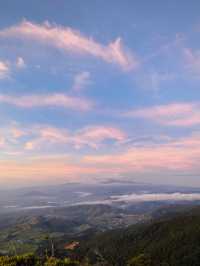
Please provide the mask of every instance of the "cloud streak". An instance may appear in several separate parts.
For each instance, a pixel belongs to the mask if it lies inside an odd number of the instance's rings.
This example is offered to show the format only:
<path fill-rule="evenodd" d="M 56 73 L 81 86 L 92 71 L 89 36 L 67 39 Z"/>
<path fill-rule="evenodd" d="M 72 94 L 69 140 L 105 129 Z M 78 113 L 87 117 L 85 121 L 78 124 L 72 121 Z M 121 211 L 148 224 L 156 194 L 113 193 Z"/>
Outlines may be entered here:
<path fill-rule="evenodd" d="M 80 149 L 86 146 L 94 149 L 98 149 L 106 140 L 113 140 L 113 142 L 119 142 L 125 139 L 126 137 L 125 133 L 118 128 L 101 126 L 89 126 L 91 127 L 86 127 L 82 129 L 75 132 L 70 132 L 65 129 L 60 129 L 52 127 L 38 127 L 34 128 L 26 133 L 33 134 L 32 138 L 25 144 L 25 149 L 30 150 L 41 149 L 45 146 L 56 145 L 61 145 L 65 144 L 72 145 L 76 149 Z"/>
<path fill-rule="evenodd" d="M 136 193 L 131 194 L 115 196 L 110 196 L 114 203 L 115 202 L 149 202 L 154 201 L 152 202 L 159 201 L 187 201 L 200 200 L 200 193 L 182 193 L 176 192 L 178 193 L 153 193 L 135 194 Z"/>
<path fill-rule="evenodd" d="M 109 144 L 113 145 L 126 139 L 126 134 L 119 128 L 100 125 L 92 126 L 85 127 L 75 131 L 70 131 L 65 128 L 58 128 L 50 126 L 38 125 L 26 127 L 22 127 L 14 124 L 7 128 L 1 130 L 0 146 L 8 146 L 9 143 L 14 149 L 14 145 L 15 146 L 21 147 L 22 152 L 25 149 L 27 151 L 42 151 L 48 149 L 48 150 L 61 148 L 70 146 L 75 149 L 80 149 L 85 147 L 89 147 L 93 149 L 98 149 L 108 141 L 113 142 Z"/>
<path fill-rule="evenodd" d="M 0 103 L 12 105 L 22 108 L 26 108 L 47 107 L 60 107 L 68 109 L 78 110 L 85 111 L 92 109 L 93 103 L 90 101 L 86 99 L 75 97 L 69 96 L 65 94 L 57 93 L 53 94 L 36 94 L 28 95 L 16 96 L 10 95 L 0 94 Z"/>
<path fill-rule="evenodd" d="M 38 136 L 33 136 L 29 143 L 26 141 L 27 137 L 24 131 L 20 131 L 12 130 L 16 140 L 25 137 L 26 148 L 31 150 L 36 149 L 36 153 L 32 153 L 24 152 L 21 156 L 22 160 L 0 160 L 0 180 L 4 180 L 7 177 L 13 180 L 21 180 L 21 182 L 32 180 L 39 182 L 48 180 L 52 182 L 58 179 L 63 181 L 72 179 L 81 180 L 91 180 L 101 178 L 125 176 L 131 177 L 136 175 L 138 177 L 148 175 L 149 177 L 157 175 L 161 178 L 167 174 L 174 175 L 184 173 L 189 175 L 193 173 L 198 175 L 200 169 L 199 165 L 200 157 L 200 135 L 197 134 L 175 140 L 171 140 L 166 143 L 152 144 L 145 147 L 138 147 L 130 148 L 124 151 L 97 155 L 96 153 L 78 154 L 78 156 L 74 153 L 68 156 L 56 155 L 55 157 L 55 152 L 42 156 L 45 145 L 49 148 L 52 145 L 59 145 L 69 144 L 77 148 L 88 146 L 95 148 L 100 146 L 106 140 L 112 136 L 115 143 L 124 138 L 123 134 L 118 131 L 107 129 L 100 130 L 90 129 L 89 134 L 93 135 L 93 139 L 85 139 L 88 133 L 82 134 L 78 131 L 72 134 L 66 131 L 61 132 L 51 128 L 35 128 L 35 132 L 37 131 Z M 9 142 L 14 143 L 14 139 Z M 80 141 L 81 136 L 84 139 Z M 66 151 L 69 151 L 66 145 Z"/>
<path fill-rule="evenodd" d="M 139 118 L 147 119 L 165 126 L 176 126 L 185 127 L 199 125 L 200 123 L 200 103 L 198 102 L 195 102 L 191 103 L 177 103 L 162 105 L 147 107 L 141 109 L 137 109 L 126 112 L 125 115 L 126 117 Z"/>
<path fill-rule="evenodd" d="M 24 21 L 19 24 L 5 29 L 0 31 L 0 37 L 12 37 L 20 39 L 26 39 L 34 41 L 50 46 L 54 47 L 62 51 L 66 52 L 75 53 L 81 55 L 87 55 L 96 57 L 101 59 L 108 63 L 116 64 L 125 70 L 129 70 L 136 67 L 138 64 L 138 60 L 132 55 L 124 49 L 121 38 L 118 38 L 112 42 L 107 45 L 103 45 L 99 43 L 94 40 L 83 35 L 79 32 L 74 30 L 69 27 L 64 27 L 50 24 L 48 21 L 42 24 L 36 24 L 28 21 Z"/>
<path fill-rule="evenodd" d="M 131 174 L 136 173 L 161 172 L 164 170 L 168 172 L 173 171 L 177 172 L 182 171 L 188 172 L 193 171 L 199 171 L 200 151 L 200 138 L 198 134 L 186 138 L 182 138 L 178 140 L 173 140 L 166 143 L 160 144 L 156 144 L 143 147 L 139 147 L 129 148 L 126 151 L 115 154 L 88 155 L 83 158 L 83 162 L 89 165 L 94 165 L 97 167 L 106 169 L 110 171 L 113 170 L 113 173 L 123 174 L 127 173 Z"/>
<path fill-rule="evenodd" d="M 93 200 L 83 201 L 72 204 L 73 205 L 89 205 L 104 204 L 111 205 L 115 203 L 120 203 L 122 204 L 126 203 L 130 204 L 130 203 L 151 202 L 155 202 L 166 201 L 170 202 L 183 201 L 193 201 L 200 200 L 200 193 L 184 193 L 177 192 L 173 193 L 150 193 L 136 194 L 136 193 L 120 195 L 111 196 L 107 199 L 97 200 Z"/>

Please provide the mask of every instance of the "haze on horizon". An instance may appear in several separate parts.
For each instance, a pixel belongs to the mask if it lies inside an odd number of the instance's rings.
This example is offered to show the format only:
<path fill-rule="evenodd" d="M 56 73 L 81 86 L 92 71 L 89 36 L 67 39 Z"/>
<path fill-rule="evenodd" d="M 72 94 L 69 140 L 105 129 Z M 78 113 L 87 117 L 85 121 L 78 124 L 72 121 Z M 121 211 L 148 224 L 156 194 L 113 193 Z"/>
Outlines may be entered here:
<path fill-rule="evenodd" d="M 79 182 L 84 183 L 104 181 L 110 179 L 123 181 L 130 180 L 158 184 L 170 184 L 186 186 L 200 186 L 200 49 L 199 45 L 200 35 L 199 1 L 195 0 L 190 3 L 186 0 L 166 1 L 104 1 L 92 0 L 80 1 L 74 0 L 14 1 L 0 1 L 0 156 L 0 187 L 8 187 L 59 184 L 70 182 Z"/>

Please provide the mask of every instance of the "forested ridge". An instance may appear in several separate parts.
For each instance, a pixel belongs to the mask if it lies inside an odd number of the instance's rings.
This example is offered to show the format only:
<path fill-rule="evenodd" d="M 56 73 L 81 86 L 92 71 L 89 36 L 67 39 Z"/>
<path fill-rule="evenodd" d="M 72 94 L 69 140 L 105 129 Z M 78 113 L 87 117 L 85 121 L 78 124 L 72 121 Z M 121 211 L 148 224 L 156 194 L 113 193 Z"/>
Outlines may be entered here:
<path fill-rule="evenodd" d="M 198 207 L 184 213 L 174 214 L 160 218 L 144 224 L 131 226 L 126 229 L 119 230 L 115 230 L 98 235 L 80 247 L 79 254 L 87 254 L 91 259 L 92 263 L 95 263 L 100 257 L 107 261 L 109 266 L 120 266 L 127 265 L 140 266 L 144 265 L 149 266 L 200 266 L 200 208 Z"/>
<path fill-rule="evenodd" d="M 65 257 L 59 258 L 48 256 L 43 255 L 41 256 L 28 254 L 17 256 L 13 256 L 9 257 L 5 256 L 0 257 L 0 265 L 25 266 L 30 266 L 35 265 L 39 266 L 58 265 L 62 266 L 67 265 L 80 265 L 84 266 L 88 265 L 103 266 L 200 266 L 200 208 L 197 207 L 184 213 L 171 214 L 153 220 L 146 223 L 130 226 L 128 228 L 108 231 L 103 233 L 99 233 L 87 239 L 81 241 L 79 246 L 75 248 L 68 258 Z"/>

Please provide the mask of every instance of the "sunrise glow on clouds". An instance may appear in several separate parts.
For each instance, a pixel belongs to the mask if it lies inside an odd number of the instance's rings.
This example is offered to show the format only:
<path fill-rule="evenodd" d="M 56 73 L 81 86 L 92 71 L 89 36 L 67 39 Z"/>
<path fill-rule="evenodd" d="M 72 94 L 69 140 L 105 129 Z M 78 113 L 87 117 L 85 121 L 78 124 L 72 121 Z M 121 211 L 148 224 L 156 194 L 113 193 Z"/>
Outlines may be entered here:
<path fill-rule="evenodd" d="M 125 69 L 128 69 L 132 67 L 137 65 L 137 61 L 132 58 L 130 54 L 126 53 L 123 48 L 121 39 L 117 38 L 115 41 L 111 42 L 107 45 L 103 45 L 95 41 L 91 38 L 88 38 L 82 35 L 78 32 L 68 27 L 63 27 L 55 25 L 51 25 L 48 21 L 42 24 L 38 24 L 32 23 L 28 21 L 24 21 L 18 25 L 5 29 L 0 32 L 0 37 L 7 37 L 24 38 L 45 44 L 59 49 L 68 52 L 72 52 L 77 53 L 81 55 L 84 54 L 100 58 L 105 61 L 109 63 L 114 63 Z"/>
<path fill-rule="evenodd" d="M 156 122 L 164 125 L 173 126 L 188 126 L 199 125 L 200 123 L 200 102 L 195 102 L 191 103 L 187 102 L 189 103 L 175 103 L 164 105 L 159 105 L 140 109 L 127 112 L 126 116 L 131 117 L 136 117 L 145 119 L 149 119 Z"/>
<path fill-rule="evenodd" d="M 92 107 L 92 103 L 90 103 L 90 101 L 82 99 L 76 97 L 72 97 L 64 94 L 51 94 L 49 95 L 28 95 L 16 96 L 4 95 L 0 95 L 0 103 L 4 103 L 10 105 L 14 105 L 18 107 L 25 108 L 45 107 L 52 106 L 67 108 L 71 109 L 86 110 L 90 109 Z"/>
<path fill-rule="evenodd" d="M 20 8 L 15 6 L 16 15 L 0 24 L 0 185 L 24 185 L 72 182 L 91 182 L 114 178 L 153 182 L 181 184 L 183 178 L 185 184 L 191 185 L 200 184 L 199 174 L 200 148 L 200 51 L 195 41 L 200 37 L 196 12 L 191 20 L 178 23 L 175 14 L 169 23 L 167 14 L 171 14 L 169 6 L 166 10 L 166 14 L 162 18 L 155 15 L 163 10 L 158 2 L 157 13 L 147 4 L 149 10 L 142 10 L 139 5 L 120 3 L 113 5 L 114 13 L 110 14 L 104 13 L 105 6 L 91 6 L 87 1 L 80 4 L 78 18 L 72 1 L 63 4 L 62 9 L 65 13 L 51 15 L 57 4 L 53 2 L 47 6 L 36 0 L 32 12 L 25 3 Z M 127 14 L 125 19 L 120 21 L 112 14 L 116 13 L 120 16 L 122 10 Z M 145 13 L 147 18 L 141 26 L 138 10 Z M 37 7 L 41 5 L 45 14 L 37 15 Z M 102 21 L 98 16 L 92 16 L 96 13 L 101 14 L 106 18 Z M 84 6 L 88 6 L 86 17 L 85 12 Z M 189 9 L 185 7 L 183 14 Z M 110 19 L 114 22 L 110 26 Z M 71 11 L 73 16 L 68 15 Z"/>

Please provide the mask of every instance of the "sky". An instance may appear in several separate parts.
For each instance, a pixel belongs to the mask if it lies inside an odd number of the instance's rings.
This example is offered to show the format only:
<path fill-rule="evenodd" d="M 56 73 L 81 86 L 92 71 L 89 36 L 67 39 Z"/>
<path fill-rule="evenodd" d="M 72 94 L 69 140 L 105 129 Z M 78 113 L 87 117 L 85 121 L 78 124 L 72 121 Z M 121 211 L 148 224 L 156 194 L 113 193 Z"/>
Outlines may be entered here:
<path fill-rule="evenodd" d="M 54 184 L 60 184 L 68 182 L 103 182 L 109 179 L 125 181 L 145 182 L 157 184 L 170 184 L 190 186 L 200 186 L 200 30 L 200 1 L 173 0 L 163 1 L 156 0 L 148 1 L 124 0 L 87 0 L 83 1 L 71 0 L 42 0 L 26 1 L 0 0 L 0 187 L 9 187 Z"/>

